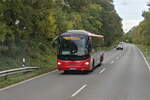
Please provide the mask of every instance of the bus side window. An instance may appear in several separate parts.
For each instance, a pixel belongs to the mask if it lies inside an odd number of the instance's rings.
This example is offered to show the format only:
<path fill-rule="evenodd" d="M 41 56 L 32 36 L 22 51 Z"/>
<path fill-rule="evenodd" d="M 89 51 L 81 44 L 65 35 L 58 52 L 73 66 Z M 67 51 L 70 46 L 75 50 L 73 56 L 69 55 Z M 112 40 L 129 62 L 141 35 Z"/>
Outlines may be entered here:
<path fill-rule="evenodd" d="M 96 49 L 96 42 L 97 44 L 96 38 L 92 38 L 92 44 L 93 42 L 92 47 L 94 49 Z"/>
<path fill-rule="evenodd" d="M 91 39 L 89 39 L 88 46 L 88 51 L 91 52 L 92 50 L 92 43 Z"/>

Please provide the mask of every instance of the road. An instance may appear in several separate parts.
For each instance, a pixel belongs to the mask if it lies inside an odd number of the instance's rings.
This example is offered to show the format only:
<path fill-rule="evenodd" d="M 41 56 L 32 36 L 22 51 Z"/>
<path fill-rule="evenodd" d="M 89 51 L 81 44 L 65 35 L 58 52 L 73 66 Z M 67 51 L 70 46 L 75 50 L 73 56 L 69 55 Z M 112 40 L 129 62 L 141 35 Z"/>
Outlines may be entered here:
<path fill-rule="evenodd" d="M 92 73 L 86 74 L 75 73 L 71 74 L 63 74 L 57 71 L 54 71 L 46 74 L 39 77 L 26 82 L 24 82 L 6 89 L 0 90 L 0 100 L 150 100 L 150 71 L 143 57 L 139 51 L 134 45 L 130 44 L 129 43 L 123 51 L 117 51 L 114 49 L 105 53 L 105 59 L 103 65 L 95 69 Z"/>

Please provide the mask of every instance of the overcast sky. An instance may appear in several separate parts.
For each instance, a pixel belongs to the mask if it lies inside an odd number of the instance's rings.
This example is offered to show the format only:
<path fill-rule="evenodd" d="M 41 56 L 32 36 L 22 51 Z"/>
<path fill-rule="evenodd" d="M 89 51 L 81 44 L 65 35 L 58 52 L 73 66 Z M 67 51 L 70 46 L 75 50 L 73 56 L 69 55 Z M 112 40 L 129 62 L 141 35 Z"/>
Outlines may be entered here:
<path fill-rule="evenodd" d="M 142 15 L 141 17 L 143 11 L 147 10 L 148 9 L 147 4 L 149 0 L 114 0 L 115 7 L 118 13 L 123 20 L 123 28 L 125 32 L 129 31 L 132 27 L 138 25 L 140 21 L 144 20 L 143 19 Z"/>

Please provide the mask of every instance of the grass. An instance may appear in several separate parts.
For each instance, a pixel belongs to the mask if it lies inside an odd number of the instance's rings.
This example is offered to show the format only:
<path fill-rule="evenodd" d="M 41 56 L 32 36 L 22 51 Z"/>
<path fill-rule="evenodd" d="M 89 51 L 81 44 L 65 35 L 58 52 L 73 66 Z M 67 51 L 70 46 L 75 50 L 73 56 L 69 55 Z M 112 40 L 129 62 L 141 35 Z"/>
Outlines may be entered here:
<path fill-rule="evenodd" d="M 0 80 L 0 88 L 3 88 L 16 83 L 20 82 L 33 77 L 46 73 L 55 69 L 56 69 L 56 56 L 52 55 L 54 56 L 50 55 L 52 56 L 45 56 L 47 55 L 43 56 L 39 55 L 40 57 L 40 59 L 28 58 L 28 65 L 32 66 L 32 67 L 36 66 L 34 67 L 39 67 L 39 70 L 28 73 L 20 73 L 8 76 L 6 80 L 5 77 L 1 77 Z M 18 65 L 21 66 L 21 62 L 20 64 L 19 61 L 18 61 L 8 57 L 7 58 L 3 57 L 3 61 L 6 61 L 10 64 L 6 65 L 8 64 L 4 62 L 3 63 L 2 65 L 0 64 L 2 66 L 4 65 L 4 67 L 1 67 L 0 68 L 4 70 L 18 67 Z M 11 66 L 11 62 L 12 64 L 14 66 Z"/>
<path fill-rule="evenodd" d="M 150 46 L 140 45 L 138 45 L 138 46 L 143 53 L 146 58 L 149 62 L 150 64 Z"/>
<path fill-rule="evenodd" d="M 43 69 L 41 70 L 40 68 L 40 70 L 28 73 L 20 73 L 12 75 L 7 77 L 7 79 L 5 79 L 5 77 L 0 78 L 0 88 L 3 88 L 10 85 L 20 82 L 33 77 L 37 76 L 50 71 L 54 69 L 55 68 L 50 68 L 52 69 Z"/>
<path fill-rule="evenodd" d="M 20 59 L 16 59 L 11 57 L 4 56 L 1 56 L 0 59 L 0 71 L 5 70 L 16 68 L 21 66 L 21 61 L 18 60 Z"/>

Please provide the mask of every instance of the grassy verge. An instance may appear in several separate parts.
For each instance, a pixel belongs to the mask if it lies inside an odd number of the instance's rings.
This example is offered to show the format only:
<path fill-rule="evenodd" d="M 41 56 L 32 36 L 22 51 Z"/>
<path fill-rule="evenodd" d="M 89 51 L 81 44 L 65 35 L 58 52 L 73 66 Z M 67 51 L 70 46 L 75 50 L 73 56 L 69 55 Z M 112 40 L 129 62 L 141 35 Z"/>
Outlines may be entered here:
<path fill-rule="evenodd" d="M 138 46 L 145 56 L 146 58 L 149 62 L 150 64 L 150 47 L 149 46 L 139 45 Z"/>
<path fill-rule="evenodd" d="M 21 73 L 8 76 L 6 80 L 5 77 L 1 77 L 0 80 L 0 88 L 3 88 L 16 83 L 20 82 L 33 77 L 43 74 L 55 69 L 56 67 L 56 63 L 55 59 L 56 61 L 56 56 L 50 56 L 45 58 L 47 59 L 46 61 L 43 56 L 43 60 L 41 58 L 40 60 L 34 59 L 30 59 L 30 64 L 34 66 L 35 66 L 35 62 L 38 68 L 39 67 L 40 69 L 36 71 L 28 73 Z M 4 68 L 7 69 L 9 68 L 5 66 Z M 13 67 L 15 67 L 14 65 Z"/>
<path fill-rule="evenodd" d="M 54 69 L 55 68 L 50 68 L 52 69 L 43 69 L 41 70 L 40 68 L 40 70 L 29 73 L 21 73 L 12 75 L 7 77 L 7 79 L 3 78 L 5 77 L 0 78 L 0 88 L 3 88 L 10 85 L 20 82 L 33 77 L 43 74 L 50 71 Z"/>

